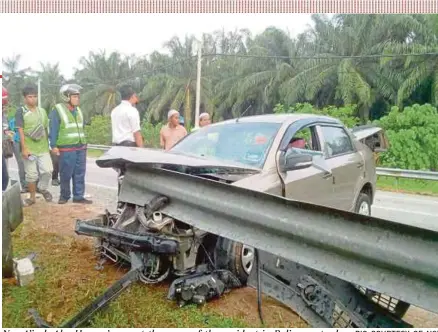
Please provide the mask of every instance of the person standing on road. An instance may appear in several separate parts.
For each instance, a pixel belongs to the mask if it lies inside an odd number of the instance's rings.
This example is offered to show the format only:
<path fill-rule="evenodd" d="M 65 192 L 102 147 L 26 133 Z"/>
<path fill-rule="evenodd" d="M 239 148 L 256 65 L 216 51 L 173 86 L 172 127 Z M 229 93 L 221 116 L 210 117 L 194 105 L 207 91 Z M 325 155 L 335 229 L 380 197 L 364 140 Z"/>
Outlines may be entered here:
<path fill-rule="evenodd" d="M 87 155 L 87 146 L 84 128 L 84 118 L 81 110 L 79 107 L 81 86 L 74 84 L 67 84 L 61 87 L 60 92 L 62 103 L 57 104 L 50 114 L 50 145 L 53 153 L 59 157 L 60 189 L 60 197 L 58 203 L 63 204 L 67 203 L 71 197 L 71 192 L 70 183 L 73 182 L 73 203 L 91 204 L 93 202 L 84 197 L 85 191 L 85 179 Z"/>
<path fill-rule="evenodd" d="M 122 99 L 121 103 L 112 110 L 111 114 L 112 136 L 112 141 L 113 145 L 121 146 L 144 147 L 143 139 L 141 134 L 140 117 L 139 113 L 135 106 L 138 102 L 138 97 L 133 89 L 129 84 L 121 87 L 119 91 Z"/>
<path fill-rule="evenodd" d="M 190 131 L 193 132 L 199 129 L 200 128 L 207 126 L 210 124 L 211 124 L 210 115 L 206 112 L 204 112 L 199 115 L 199 127 L 195 127 Z"/>
<path fill-rule="evenodd" d="M 48 136 L 48 118 L 45 110 L 37 106 L 38 100 L 38 92 L 37 88 L 33 83 L 23 88 L 24 106 L 18 108 L 15 117 L 15 125 L 18 130 L 20 136 L 21 150 L 25 172 L 25 177 L 30 197 L 24 201 L 26 207 L 35 204 L 36 200 L 37 182 L 39 191 L 47 202 L 52 201 L 52 196 L 48 189 L 53 169 L 49 151 Z"/>
<path fill-rule="evenodd" d="M 167 151 L 173 147 L 180 140 L 188 134 L 184 126 L 180 125 L 179 121 L 180 115 L 178 111 L 174 110 L 170 110 L 168 113 L 168 124 L 162 127 L 160 133 L 160 144 L 162 148 Z"/>

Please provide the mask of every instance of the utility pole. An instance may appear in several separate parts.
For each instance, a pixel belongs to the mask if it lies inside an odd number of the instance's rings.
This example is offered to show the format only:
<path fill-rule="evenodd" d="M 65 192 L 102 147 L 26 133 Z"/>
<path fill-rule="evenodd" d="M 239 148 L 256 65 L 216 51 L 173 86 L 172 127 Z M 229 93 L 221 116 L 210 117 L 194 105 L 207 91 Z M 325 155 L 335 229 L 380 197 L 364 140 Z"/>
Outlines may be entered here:
<path fill-rule="evenodd" d="M 201 74 L 202 54 L 202 38 L 198 43 L 198 51 L 197 72 L 196 93 L 196 98 L 195 119 L 195 128 L 199 127 L 200 104 L 200 100 L 201 80 Z"/>
<path fill-rule="evenodd" d="M 41 80 L 42 79 L 38 78 L 38 107 L 40 108 L 42 107 L 41 102 Z"/>

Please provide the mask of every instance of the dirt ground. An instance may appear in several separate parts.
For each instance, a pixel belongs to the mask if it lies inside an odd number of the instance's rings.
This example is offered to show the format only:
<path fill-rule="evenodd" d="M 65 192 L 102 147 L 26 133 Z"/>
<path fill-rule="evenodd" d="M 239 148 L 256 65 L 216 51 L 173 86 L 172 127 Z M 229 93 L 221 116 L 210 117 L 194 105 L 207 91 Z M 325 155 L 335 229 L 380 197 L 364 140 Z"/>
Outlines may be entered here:
<path fill-rule="evenodd" d="M 70 250 L 75 252 L 75 257 L 78 263 L 74 274 L 69 274 L 69 278 L 63 281 L 59 281 L 61 287 L 75 285 L 79 287 L 82 283 L 92 282 L 95 274 L 94 266 L 96 262 L 92 248 L 92 239 L 76 235 L 74 231 L 75 220 L 92 218 L 104 211 L 104 207 L 96 204 L 88 206 L 70 203 L 63 205 L 52 203 L 46 203 L 39 197 L 36 205 L 25 209 L 27 233 L 39 229 L 64 237 L 71 237 Z M 257 300 L 256 293 L 254 289 L 248 287 L 231 291 L 220 299 L 207 303 L 213 312 L 240 319 L 244 321 L 258 321 Z M 298 315 L 272 298 L 263 296 L 263 314 L 266 326 L 287 327 L 305 327 L 309 326 Z M 438 326 L 438 315 L 412 306 L 406 315 L 405 319 L 416 327 L 430 328 Z M 109 266 L 106 271 L 111 274 L 111 280 L 115 281 L 121 277 L 125 271 Z M 62 301 L 70 301 L 67 297 Z"/>

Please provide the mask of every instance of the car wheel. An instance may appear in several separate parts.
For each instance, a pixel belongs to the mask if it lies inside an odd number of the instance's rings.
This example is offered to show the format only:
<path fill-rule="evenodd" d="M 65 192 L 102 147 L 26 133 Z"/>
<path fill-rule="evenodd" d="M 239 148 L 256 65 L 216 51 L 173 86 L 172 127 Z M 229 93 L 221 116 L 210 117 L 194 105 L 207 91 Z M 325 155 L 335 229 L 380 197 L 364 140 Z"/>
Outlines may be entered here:
<path fill-rule="evenodd" d="M 246 285 L 249 275 L 255 263 L 254 254 L 254 248 L 238 242 L 223 238 L 219 238 L 216 245 L 215 252 L 215 261 L 218 268 L 223 269 L 227 269 L 233 273 L 240 281 L 244 285 Z"/>
<path fill-rule="evenodd" d="M 355 213 L 357 213 L 363 215 L 371 216 L 371 201 L 370 197 L 366 194 L 364 193 L 360 193 L 358 198 L 356 202 L 355 209 Z"/>

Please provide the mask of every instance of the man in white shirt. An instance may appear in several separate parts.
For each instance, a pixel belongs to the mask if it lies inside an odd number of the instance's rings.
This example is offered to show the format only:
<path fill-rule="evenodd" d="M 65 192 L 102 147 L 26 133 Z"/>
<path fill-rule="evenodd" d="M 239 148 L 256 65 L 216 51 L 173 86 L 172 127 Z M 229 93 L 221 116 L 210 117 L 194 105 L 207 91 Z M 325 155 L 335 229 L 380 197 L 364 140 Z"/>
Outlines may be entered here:
<path fill-rule="evenodd" d="M 143 147 L 143 139 L 141 133 L 140 118 L 138 110 L 134 107 L 138 102 L 138 98 L 131 85 L 126 85 L 121 87 L 119 91 L 122 99 L 121 103 L 113 109 L 111 113 L 112 133 L 112 141 L 113 145 L 139 147 Z"/>

